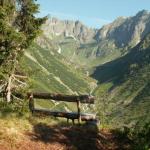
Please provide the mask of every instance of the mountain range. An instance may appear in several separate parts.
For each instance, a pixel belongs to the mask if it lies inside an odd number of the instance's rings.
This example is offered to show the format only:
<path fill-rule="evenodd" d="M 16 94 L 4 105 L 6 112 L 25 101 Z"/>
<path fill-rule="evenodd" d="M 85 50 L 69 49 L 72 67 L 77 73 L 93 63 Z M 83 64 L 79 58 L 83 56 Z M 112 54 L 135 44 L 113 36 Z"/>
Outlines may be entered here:
<path fill-rule="evenodd" d="M 94 94 L 97 98 L 95 107 L 97 115 L 106 123 L 110 123 L 112 125 L 116 125 L 121 126 L 125 124 L 131 125 L 137 123 L 137 121 L 145 122 L 149 119 L 148 114 L 150 114 L 149 108 L 150 104 L 150 79 L 149 81 L 150 69 L 150 14 L 147 10 L 143 10 L 131 17 L 120 17 L 110 24 L 104 26 L 100 29 L 93 29 L 86 26 L 79 21 L 62 20 L 52 17 L 50 17 L 42 27 L 43 33 L 36 39 L 34 44 L 25 53 L 24 59 L 21 61 L 25 68 L 29 67 L 28 72 L 34 72 L 29 78 L 31 85 L 31 90 L 47 91 L 65 93 L 77 93 L 75 94 L 87 93 Z M 64 104 L 58 104 L 61 109 L 67 108 L 67 109 L 72 110 L 73 106 L 69 106 L 63 103 Z M 39 102 L 40 107 L 44 107 L 48 104 L 43 104 Z M 85 112 L 86 108 L 84 108 Z"/>
<path fill-rule="evenodd" d="M 59 53 L 68 59 L 72 62 L 83 68 L 88 68 L 86 69 L 91 70 L 90 68 L 94 66 L 98 66 L 99 64 L 103 64 L 110 61 L 115 59 L 127 53 L 132 48 L 138 44 L 150 31 L 150 15 L 148 11 L 142 10 L 132 17 L 119 17 L 113 22 L 109 24 L 104 26 L 100 29 L 95 29 L 89 28 L 79 21 L 60 20 L 56 18 L 50 17 L 47 21 L 42 27 L 43 31 L 43 37 L 38 39 L 38 43 L 43 47 L 53 47 Z"/>

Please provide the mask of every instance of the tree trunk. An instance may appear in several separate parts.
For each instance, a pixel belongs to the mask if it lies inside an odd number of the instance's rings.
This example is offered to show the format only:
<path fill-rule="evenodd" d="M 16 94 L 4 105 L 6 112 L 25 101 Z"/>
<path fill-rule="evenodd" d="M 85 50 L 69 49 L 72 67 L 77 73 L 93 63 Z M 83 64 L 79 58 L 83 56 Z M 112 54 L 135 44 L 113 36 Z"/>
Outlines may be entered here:
<path fill-rule="evenodd" d="M 9 103 L 11 100 L 11 93 L 12 79 L 12 75 L 9 76 L 7 87 L 6 90 L 6 101 Z"/>
<path fill-rule="evenodd" d="M 10 55 L 10 57 L 8 61 L 11 60 L 12 60 L 11 67 L 9 74 L 10 74 L 8 78 L 6 89 L 6 101 L 9 103 L 11 100 L 12 91 L 12 87 L 13 83 L 12 84 L 13 80 L 13 75 L 14 75 L 17 64 L 17 58 L 18 54 L 17 51 L 19 49 L 16 49 L 15 53 L 14 51 L 14 54 Z"/>

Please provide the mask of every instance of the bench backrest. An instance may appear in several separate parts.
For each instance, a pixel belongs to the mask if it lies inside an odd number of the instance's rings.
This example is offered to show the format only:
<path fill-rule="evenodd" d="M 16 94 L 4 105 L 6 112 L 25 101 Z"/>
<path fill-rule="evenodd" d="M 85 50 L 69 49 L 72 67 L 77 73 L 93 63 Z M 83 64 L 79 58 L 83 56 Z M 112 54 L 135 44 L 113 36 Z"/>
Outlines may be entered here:
<path fill-rule="evenodd" d="M 57 94 L 47 93 L 31 92 L 33 93 L 28 93 L 29 103 L 29 107 L 32 112 L 34 111 L 34 99 L 33 101 L 34 97 L 36 99 L 45 99 L 59 101 L 74 102 L 76 102 L 77 106 L 78 118 L 80 124 L 81 121 L 81 107 L 80 103 L 85 103 L 94 104 L 94 100 L 95 100 L 93 96 L 85 95 L 78 95 L 80 96 L 74 95 L 69 95 Z"/>

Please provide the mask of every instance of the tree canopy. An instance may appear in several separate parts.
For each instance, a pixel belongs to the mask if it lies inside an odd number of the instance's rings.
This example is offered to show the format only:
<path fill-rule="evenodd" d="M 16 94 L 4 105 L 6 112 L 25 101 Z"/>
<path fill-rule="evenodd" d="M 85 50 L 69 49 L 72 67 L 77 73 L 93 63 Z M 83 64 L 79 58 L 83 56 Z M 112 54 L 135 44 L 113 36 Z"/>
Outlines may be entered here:
<path fill-rule="evenodd" d="M 32 42 L 37 36 L 41 31 L 40 28 L 47 18 L 47 17 L 40 18 L 36 17 L 36 15 L 39 11 L 39 5 L 34 1 L 36 0 L 0 0 L 0 84 L 5 83 L 7 91 L 9 91 L 10 92 L 11 88 L 10 86 L 12 81 L 11 79 L 11 75 L 15 73 L 16 67 L 19 61 L 19 60 L 23 54 L 24 50 L 28 48 L 31 44 Z M 10 98 L 10 93 L 9 95 Z"/>

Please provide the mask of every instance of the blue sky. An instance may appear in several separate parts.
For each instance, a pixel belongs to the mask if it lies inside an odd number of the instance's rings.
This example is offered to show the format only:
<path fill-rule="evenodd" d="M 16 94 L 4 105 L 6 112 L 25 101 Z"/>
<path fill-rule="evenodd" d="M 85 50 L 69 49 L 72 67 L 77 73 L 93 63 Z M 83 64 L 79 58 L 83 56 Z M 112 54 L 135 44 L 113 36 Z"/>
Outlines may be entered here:
<path fill-rule="evenodd" d="M 145 9 L 149 11 L 150 11 L 150 0 L 37 0 L 37 4 L 38 2 L 41 6 L 40 7 L 40 12 L 39 16 L 43 16 L 49 14 L 52 16 L 59 17 L 57 18 L 64 19 L 75 20 L 79 20 L 90 27 L 99 28 L 103 25 L 113 21 L 115 19 L 120 16 L 131 16 L 135 15 L 138 11 Z"/>

